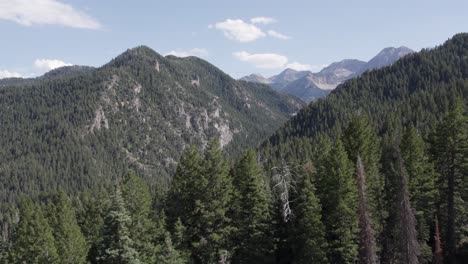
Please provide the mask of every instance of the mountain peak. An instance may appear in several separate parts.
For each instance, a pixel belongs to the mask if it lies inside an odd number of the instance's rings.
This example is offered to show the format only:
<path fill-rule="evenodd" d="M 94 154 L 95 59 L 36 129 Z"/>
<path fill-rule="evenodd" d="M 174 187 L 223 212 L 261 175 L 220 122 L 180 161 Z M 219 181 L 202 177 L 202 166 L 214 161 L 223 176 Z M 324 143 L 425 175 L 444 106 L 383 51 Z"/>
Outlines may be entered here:
<path fill-rule="evenodd" d="M 247 76 L 245 76 L 239 79 L 244 81 L 258 83 L 268 84 L 271 82 L 268 79 L 263 76 L 259 74 L 251 74 Z"/>
<path fill-rule="evenodd" d="M 125 65 L 132 62 L 139 61 L 144 61 L 151 62 L 152 64 L 158 59 L 160 59 L 164 57 L 162 56 L 152 49 L 147 46 L 143 45 L 141 45 L 136 47 L 128 49 L 124 52 L 116 57 L 108 63 L 108 65 L 119 66 Z"/>
<path fill-rule="evenodd" d="M 398 47 L 400 48 L 390 47 L 385 48 L 381 51 L 368 62 L 364 70 L 362 71 L 369 70 L 379 68 L 389 65 L 393 63 L 402 57 L 415 52 L 410 48 L 403 46 Z"/>

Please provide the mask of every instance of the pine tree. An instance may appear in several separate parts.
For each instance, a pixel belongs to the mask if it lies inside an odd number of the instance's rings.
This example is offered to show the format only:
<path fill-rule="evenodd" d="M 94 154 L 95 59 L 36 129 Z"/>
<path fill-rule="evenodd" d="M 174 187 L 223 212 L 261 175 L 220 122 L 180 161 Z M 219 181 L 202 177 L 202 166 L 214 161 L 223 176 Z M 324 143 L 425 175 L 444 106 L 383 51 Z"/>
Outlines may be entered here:
<path fill-rule="evenodd" d="M 204 159 L 200 157 L 198 150 L 194 147 L 188 148 L 181 157 L 179 164 L 166 200 L 166 206 L 170 225 L 172 230 L 179 217 L 182 225 L 186 228 L 187 246 L 191 253 L 192 259 L 197 263 L 205 263 L 216 262 L 226 251 L 232 229 L 230 223 L 231 219 L 228 215 L 228 210 L 231 206 L 231 202 L 233 190 L 228 165 L 223 157 L 218 140 L 209 141 L 205 151 Z"/>
<path fill-rule="evenodd" d="M 420 252 L 417 236 L 416 221 L 413 210 L 410 203 L 407 181 L 407 177 L 401 156 L 399 154 L 400 189 L 398 195 L 399 208 L 398 223 L 399 234 L 398 238 L 398 253 L 397 257 L 398 263 L 402 263 L 415 264 L 420 263 L 418 259 Z"/>
<path fill-rule="evenodd" d="M 137 264 L 141 263 L 138 257 L 138 252 L 133 248 L 134 244 L 130 237 L 130 233 L 128 229 L 131 222 L 131 219 L 126 209 L 122 194 L 119 186 L 117 185 L 111 199 L 111 204 L 109 210 L 106 215 L 102 234 L 102 240 L 100 244 L 100 254 L 98 258 L 98 263 L 109 264 L 117 263 L 122 264 Z"/>
<path fill-rule="evenodd" d="M 196 239 L 192 244 L 195 250 L 197 258 L 204 263 L 216 262 L 223 258 L 230 253 L 228 247 L 228 240 L 232 232 L 232 228 L 230 224 L 231 220 L 227 213 L 230 207 L 233 193 L 232 180 L 229 173 L 229 168 L 227 163 L 223 156 L 218 140 L 211 140 L 208 144 L 205 150 L 203 165 L 204 182 L 206 183 L 202 191 L 202 197 L 196 204 L 195 212 L 199 212 L 199 217 L 195 226 L 199 228 L 199 233 L 196 234 Z"/>
<path fill-rule="evenodd" d="M 252 150 L 248 150 L 245 155 L 241 158 L 236 167 L 233 179 L 233 184 L 236 190 L 234 201 L 234 208 L 232 225 L 236 228 L 234 244 L 238 247 L 233 257 L 233 262 L 238 263 L 256 263 L 267 262 L 272 249 L 270 233 L 271 229 L 270 225 L 271 219 L 269 201 L 266 191 L 266 185 L 264 181 L 264 176 L 261 172 L 256 161 L 256 153 Z"/>
<path fill-rule="evenodd" d="M 55 241 L 52 232 L 52 230 L 42 212 L 41 208 L 29 199 L 23 198 L 20 203 L 19 209 L 20 219 L 18 224 L 13 242 L 12 259 L 12 263 L 30 263 L 47 264 L 56 262 L 58 259 L 57 249 L 55 247 Z"/>
<path fill-rule="evenodd" d="M 325 227 L 322 221 L 322 209 L 319 200 L 315 195 L 316 191 L 315 187 L 312 181 L 312 171 L 306 171 L 303 176 L 299 185 L 299 194 L 295 207 L 295 215 L 294 219 L 295 225 L 295 230 L 294 235 L 289 242 L 293 244 L 294 252 L 294 263 L 328 263 L 327 254 L 327 242 L 325 238 Z"/>
<path fill-rule="evenodd" d="M 379 167 L 380 151 L 379 140 L 367 116 L 363 115 L 354 116 L 346 128 L 343 134 L 342 139 L 349 158 L 352 161 L 356 161 L 358 156 L 361 157 L 363 165 L 366 169 L 366 188 L 369 211 L 372 218 L 373 226 L 376 235 L 381 233 L 383 226 L 385 209 L 383 205 L 382 195 L 384 183 L 383 177 L 379 172 Z"/>
<path fill-rule="evenodd" d="M 364 169 L 362 162 L 360 157 L 358 156 L 356 167 L 357 183 L 359 199 L 359 209 L 358 213 L 359 217 L 359 263 L 366 264 L 373 264 L 377 263 L 376 248 L 374 234 L 372 227 L 372 223 L 367 204 L 366 185 Z"/>
<path fill-rule="evenodd" d="M 174 246 L 169 232 L 166 231 L 164 234 L 164 241 L 156 257 L 156 262 L 154 263 L 163 264 L 181 264 L 188 263 L 188 259 L 187 259 L 182 255 L 180 253 Z"/>
<path fill-rule="evenodd" d="M 129 171 L 128 175 L 125 178 L 121 185 L 122 195 L 131 220 L 128 227 L 130 237 L 134 244 L 134 248 L 138 253 L 139 259 L 144 263 L 153 263 L 155 260 L 155 247 L 153 241 L 154 223 L 151 218 L 152 210 L 152 197 L 148 187 L 141 178 L 133 171 Z"/>
<path fill-rule="evenodd" d="M 356 187 L 356 183 L 353 171 L 353 166 L 349 160 L 341 141 L 338 139 L 333 148 L 318 166 L 318 175 L 317 188 L 322 208 L 323 222 L 326 229 L 326 237 L 328 244 L 328 260 L 332 263 L 351 263 L 357 261 L 358 251 L 358 221 L 357 217 L 358 201 Z"/>
<path fill-rule="evenodd" d="M 463 240 L 466 246 L 468 239 L 468 232 L 463 232 L 463 228 L 467 226 L 468 212 L 468 186 L 467 182 L 468 168 L 468 118 L 463 113 L 463 109 L 460 102 L 456 102 L 451 110 L 437 128 L 433 140 L 431 149 L 432 157 L 435 162 L 436 170 L 440 175 L 440 181 L 441 209 L 444 218 L 443 223 L 445 237 L 445 253 L 446 261 L 450 262 L 454 262 L 454 256 L 456 252 L 458 242 Z"/>
<path fill-rule="evenodd" d="M 390 134 L 385 134 L 383 138 L 382 155 L 381 159 L 382 169 L 382 174 L 385 176 L 384 203 L 387 213 L 382 233 L 380 235 L 381 249 L 379 257 L 381 263 L 386 264 L 395 263 L 396 254 L 398 250 L 397 245 L 396 237 L 398 237 L 398 193 L 400 180 L 399 179 L 399 167 L 396 147 L 399 145 L 395 142 L 396 140 Z"/>
<path fill-rule="evenodd" d="M 433 221 L 433 217 L 435 210 L 435 204 L 438 198 L 435 186 L 436 175 L 433 166 L 425 152 L 424 141 L 413 126 L 409 126 L 406 130 L 402 138 L 401 144 L 401 151 L 408 177 L 408 186 L 410 197 L 410 201 L 415 210 L 417 223 L 418 239 L 421 249 L 421 253 L 420 262 L 425 263 L 430 263 L 432 259 L 432 250 L 428 244 L 430 237 L 430 227 Z"/>
<path fill-rule="evenodd" d="M 47 206 L 46 214 L 50 225 L 52 229 L 55 240 L 55 247 L 59 253 L 58 258 L 59 263 L 86 263 L 86 260 L 88 252 L 88 246 L 86 241 L 77 222 L 75 213 L 68 197 L 63 191 L 60 191 L 56 194 L 51 196 L 51 198 Z"/>

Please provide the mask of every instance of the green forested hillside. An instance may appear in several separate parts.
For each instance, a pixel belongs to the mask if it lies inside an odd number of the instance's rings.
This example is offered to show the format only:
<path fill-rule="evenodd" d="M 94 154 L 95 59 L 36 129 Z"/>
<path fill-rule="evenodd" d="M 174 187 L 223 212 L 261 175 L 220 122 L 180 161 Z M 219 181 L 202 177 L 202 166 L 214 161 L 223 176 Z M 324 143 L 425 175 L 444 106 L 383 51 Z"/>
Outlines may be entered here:
<path fill-rule="evenodd" d="M 368 72 L 341 85 L 326 98 L 308 105 L 259 147 L 259 156 L 266 171 L 280 164 L 293 164 L 300 167 L 306 165 L 315 173 L 314 182 L 322 210 L 322 220 L 328 245 L 329 260 L 333 263 L 351 263 L 354 257 L 377 259 L 384 263 L 431 263 L 434 258 L 444 256 L 446 263 L 462 263 L 467 260 L 467 220 L 468 134 L 468 33 L 456 35 L 441 46 L 407 56 L 391 66 Z M 359 167 L 358 160 L 362 160 L 366 178 L 365 185 L 366 198 L 364 204 L 356 198 L 354 178 Z M 437 245 L 433 240 L 435 227 L 440 228 Z M 438 256 L 432 255 L 435 247 L 441 248 Z M 369 248 L 375 248 L 373 256 L 367 256 Z M 359 205 L 359 226 L 356 212 Z M 364 239 L 366 244 L 359 244 L 360 239 Z M 363 253 L 357 248 L 364 245 Z M 436 226 L 436 217 L 440 220 Z M 361 259 L 361 263 L 368 263 Z"/>
<path fill-rule="evenodd" d="M 350 80 L 339 86 L 326 98 L 309 105 L 292 118 L 288 122 L 263 144 L 265 150 L 270 146 L 283 146 L 293 144 L 302 138 L 315 139 L 321 134 L 325 134 L 335 137 L 341 133 L 353 116 L 364 115 L 369 117 L 372 125 L 380 135 L 389 130 L 401 130 L 404 125 L 413 124 L 425 137 L 441 118 L 443 113 L 448 110 L 456 98 L 461 98 L 465 105 L 468 97 L 468 34 L 462 33 L 455 36 L 442 45 L 430 50 L 424 50 L 407 56 L 388 67 L 364 73 L 360 77 Z M 284 157 L 288 155 L 283 151 L 279 151 L 275 154 L 281 153 Z"/>
<path fill-rule="evenodd" d="M 146 47 L 138 47 L 127 51 L 102 67 L 96 69 L 88 67 L 67 67 L 55 70 L 37 79 L 9 79 L 0 86 L 0 187 L 0 202 L 9 202 L 22 193 L 36 196 L 41 192 L 62 188 L 68 193 L 83 190 L 90 187 L 107 185 L 132 167 L 142 174 L 152 190 L 165 187 L 174 171 L 179 157 L 186 144 L 205 145 L 209 138 L 219 137 L 222 145 L 229 154 L 238 153 L 247 146 L 255 144 L 275 130 L 303 105 L 300 100 L 275 92 L 267 86 L 236 81 L 212 65 L 198 58 L 163 57 Z"/>
<path fill-rule="evenodd" d="M 3 110 L 2 151 L 2 195 L 8 198 L 25 191 L 33 196 L 20 198 L 18 209 L 4 202 L 0 219 L 2 238 L 0 245 L 0 263 L 337 263 L 341 264 L 356 263 L 466 263 L 468 259 L 468 106 L 468 34 L 458 34 L 439 47 L 408 56 L 389 67 L 369 72 L 340 86 L 328 97 L 311 104 L 297 114 L 255 151 L 249 149 L 237 159 L 227 154 L 242 151 L 247 145 L 254 146 L 263 133 L 268 133 L 274 118 L 281 120 L 294 106 L 288 97 L 281 98 L 263 85 L 253 86 L 234 81 L 205 62 L 195 58 L 180 59 L 173 57 L 163 58 L 145 47 L 130 50 L 101 68 L 81 75 L 0 89 Z M 159 162 L 172 151 L 181 150 L 188 143 L 174 168 L 174 178 L 165 186 L 159 179 L 164 173 L 153 171 L 148 160 Z M 203 80 L 212 84 L 203 89 Z M 167 191 L 150 190 L 156 186 Z M 231 141 L 225 123 L 233 135 Z M 139 173 L 126 169 L 133 166 Z M 114 188 L 98 188 L 104 184 Z"/>

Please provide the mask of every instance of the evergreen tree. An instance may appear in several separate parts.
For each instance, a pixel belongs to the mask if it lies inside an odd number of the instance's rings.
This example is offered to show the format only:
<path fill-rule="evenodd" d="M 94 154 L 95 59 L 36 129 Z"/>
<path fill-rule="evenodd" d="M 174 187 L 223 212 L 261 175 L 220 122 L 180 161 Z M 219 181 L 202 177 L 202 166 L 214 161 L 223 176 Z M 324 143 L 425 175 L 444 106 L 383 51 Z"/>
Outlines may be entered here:
<path fill-rule="evenodd" d="M 182 225 L 186 229 L 187 247 L 190 251 L 192 259 L 197 263 L 208 263 L 217 262 L 221 256 L 225 256 L 232 229 L 230 223 L 231 219 L 228 215 L 228 210 L 231 206 L 231 202 L 233 190 L 228 165 L 222 154 L 218 140 L 209 141 L 205 151 L 204 159 L 200 157 L 198 150 L 194 147 L 188 148 L 181 157 L 179 164 L 166 200 L 167 211 L 170 225 L 173 229 L 179 217 Z M 178 250 L 185 250 L 179 247 Z"/>
<path fill-rule="evenodd" d="M 432 157 L 435 162 L 436 170 L 440 175 L 440 179 L 441 211 L 444 217 L 445 251 L 446 260 L 451 263 L 455 261 L 454 259 L 457 249 L 457 245 L 461 248 L 468 243 L 468 231 L 462 229 L 468 225 L 468 186 L 467 182 L 468 168 L 468 118 L 463 113 L 463 109 L 460 102 L 456 102 L 451 110 L 437 128 L 433 140 L 431 149 L 432 153 Z M 464 241 L 459 245 L 459 241 Z"/>
<path fill-rule="evenodd" d="M 12 263 L 32 263 L 43 264 L 56 263 L 58 260 L 58 254 L 54 244 L 56 244 L 52 233 L 52 230 L 42 212 L 41 208 L 37 205 L 33 203 L 30 199 L 24 198 L 20 203 L 19 209 L 20 219 L 16 231 L 13 243 L 12 258 Z"/>
<path fill-rule="evenodd" d="M 166 231 L 164 234 L 164 242 L 161 247 L 161 248 L 158 252 L 155 263 L 160 264 L 181 264 L 188 263 L 188 259 L 187 259 L 182 255 L 180 253 L 174 246 L 171 239 L 170 233 Z"/>
<path fill-rule="evenodd" d="M 380 147 L 378 138 L 367 116 L 363 115 L 359 115 L 352 118 L 344 132 L 342 139 L 349 158 L 352 161 L 356 161 L 358 156 L 362 159 L 362 163 L 366 170 L 366 191 L 369 211 L 372 218 L 373 226 L 377 236 L 382 230 L 384 219 L 384 209 L 382 197 L 384 182 L 383 178 L 379 172 Z"/>
<path fill-rule="evenodd" d="M 328 244 L 328 260 L 332 263 L 351 263 L 357 261 L 358 251 L 358 222 L 357 215 L 358 201 L 356 189 L 356 183 L 353 171 L 353 166 L 349 160 L 341 141 L 338 139 L 334 146 L 325 158 L 320 163 L 318 167 L 318 181 L 317 188 L 322 208 L 323 222 L 325 226 L 326 233 L 326 237 Z"/>
<path fill-rule="evenodd" d="M 100 253 L 99 250 L 100 243 L 102 239 L 102 232 L 104 224 L 104 219 L 110 207 L 109 194 L 107 191 L 103 190 L 102 191 L 94 189 L 91 191 L 86 191 L 81 194 L 79 200 L 74 204 L 77 212 L 77 220 L 89 247 L 87 260 L 91 263 L 97 263 L 97 259 Z"/>
<path fill-rule="evenodd" d="M 153 263 L 155 260 L 155 250 L 153 233 L 155 228 L 153 220 L 151 219 L 152 215 L 152 197 L 148 187 L 138 175 L 136 175 L 134 171 L 130 171 L 121 184 L 122 196 L 125 202 L 126 208 L 129 214 L 131 220 L 128 227 L 130 238 L 134 243 L 134 248 L 138 253 L 139 259 L 144 263 Z"/>
<path fill-rule="evenodd" d="M 432 251 L 429 245 L 430 235 L 430 227 L 433 222 L 433 216 L 435 212 L 435 205 L 438 198 L 435 186 L 436 175 L 433 166 L 425 152 L 424 141 L 413 126 L 409 126 L 406 130 L 402 138 L 401 144 L 401 151 L 408 177 L 408 186 L 410 197 L 410 201 L 415 210 L 417 223 L 418 240 L 421 248 L 421 252 L 420 263 L 430 263 L 432 260 Z"/>
<path fill-rule="evenodd" d="M 270 234 L 271 230 L 270 224 L 271 218 L 269 204 L 269 197 L 267 196 L 266 187 L 264 180 L 264 176 L 261 172 L 257 164 L 255 151 L 249 149 L 236 165 L 233 180 L 233 184 L 236 190 L 234 201 L 234 208 L 232 225 L 236 227 L 235 238 L 233 242 L 236 246 L 236 251 L 233 256 L 233 262 L 240 263 L 258 263 L 267 262 L 272 250 L 271 238 Z"/>
<path fill-rule="evenodd" d="M 385 179 L 385 188 L 383 193 L 385 206 L 387 213 L 383 230 L 380 236 L 381 249 L 380 254 L 380 262 L 386 264 L 395 263 L 396 254 L 398 250 L 397 249 L 396 237 L 398 237 L 398 201 L 399 179 L 397 150 L 395 149 L 398 145 L 390 134 L 386 134 L 383 139 L 382 154 L 381 160 L 382 168 L 382 173 Z"/>
<path fill-rule="evenodd" d="M 364 168 L 360 157 L 358 156 L 356 167 L 357 167 L 356 176 L 357 174 L 357 183 L 359 199 L 359 209 L 358 213 L 359 217 L 359 263 L 366 264 L 373 264 L 377 263 L 376 250 L 375 240 L 373 231 L 372 226 L 372 222 L 370 217 L 368 208 L 367 204 L 366 187 Z"/>
<path fill-rule="evenodd" d="M 197 221 L 195 225 L 199 232 L 195 235 L 195 239 L 192 243 L 197 259 L 204 263 L 209 263 L 216 262 L 223 258 L 230 253 L 228 247 L 228 240 L 232 232 L 232 228 L 230 224 L 231 220 L 228 215 L 228 210 L 231 205 L 233 192 L 232 181 L 229 172 L 229 168 L 227 163 L 223 156 L 218 140 L 211 140 L 208 144 L 205 150 L 203 165 L 203 181 L 206 183 L 203 187 L 200 200 L 196 202 L 195 212 L 199 213 Z"/>
<path fill-rule="evenodd" d="M 102 240 L 100 246 L 100 254 L 98 257 L 98 262 L 105 264 L 137 264 L 141 263 L 138 257 L 138 252 L 133 248 L 134 244 L 130 237 L 130 233 L 128 229 L 131 222 L 131 219 L 126 209 L 122 194 L 119 186 L 117 185 L 111 199 L 111 205 L 105 219 L 102 235 Z"/>
<path fill-rule="evenodd" d="M 58 258 L 58 263 L 86 263 L 86 260 L 88 252 L 88 246 L 86 241 L 77 222 L 75 213 L 68 197 L 63 191 L 59 191 L 57 194 L 53 195 L 48 203 L 46 213 L 49 223 L 52 229 L 55 240 L 55 247 L 59 253 Z"/>
<path fill-rule="evenodd" d="M 305 172 L 299 185 L 299 194 L 295 207 L 295 215 L 294 219 L 295 223 L 295 230 L 294 235 L 289 242 L 293 244 L 294 252 L 294 263 L 328 263 L 327 254 L 327 242 L 325 236 L 325 227 L 322 221 L 322 209 L 319 200 L 315 195 L 316 191 L 315 187 L 312 181 L 312 171 L 309 170 Z"/>

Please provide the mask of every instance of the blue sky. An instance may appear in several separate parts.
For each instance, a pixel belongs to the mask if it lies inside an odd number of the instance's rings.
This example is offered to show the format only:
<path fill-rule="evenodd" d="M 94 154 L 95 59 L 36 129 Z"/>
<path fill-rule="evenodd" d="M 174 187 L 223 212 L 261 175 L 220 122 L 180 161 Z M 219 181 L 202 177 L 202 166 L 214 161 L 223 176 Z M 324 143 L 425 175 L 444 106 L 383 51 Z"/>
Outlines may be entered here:
<path fill-rule="evenodd" d="M 37 76 L 55 67 L 71 64 L 100 66 L 127 49 L 139 45 L 147 45 L 162 55 L 173 54 L 181 56 L 194 55 L 204 58 L 235 78 L 252 73 L 258 73 L 268 76 L 275 74 L 288 67 L 317 71 L 324 65 L 347 58 L 368 60 L 382 49 L 389 46 L 406 46 L 416 50 L 441 44 L 456 33 L 468 31 L 468 0 L 453 0 L 435 1 L 431 0 L 359 1 L 309 1 L 217 0 L 178 1 L 136 0 L 0 0 L 0 30 L 2 37 L 0 44 L 0 78 L 14 76 Z"/>

